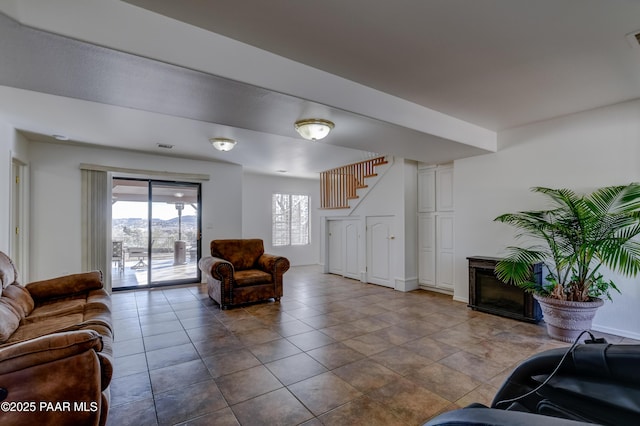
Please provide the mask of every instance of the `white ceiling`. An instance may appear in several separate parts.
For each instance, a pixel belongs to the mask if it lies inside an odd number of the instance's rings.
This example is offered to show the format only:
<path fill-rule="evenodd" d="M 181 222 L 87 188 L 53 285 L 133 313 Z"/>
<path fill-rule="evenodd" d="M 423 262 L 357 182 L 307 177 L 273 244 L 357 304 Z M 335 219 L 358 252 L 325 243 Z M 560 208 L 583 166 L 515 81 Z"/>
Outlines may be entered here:
<path fill-rule="evenodd" d="M 198 0 L 124 0 L 130 3 L 203 28 L 383 91 L 492 130 L 498 130 L 640 97 L 640 51 L 632 49 L 625 38 L 626 34 L 640 30 L 640 0 L 350 0 L 346 1 L 252 0 L 220 0 L 205 2 Z"/>
<path fill-rule="evenodd" d="M 286 169 L 289 175 L 311 177 L 320 170 L 363 159 L 369 150 L 437 164 L 496 150 L 495 131 L 640 97 L 640 50 L 624 36 L 640 29 L 640 1 L 622 0 L 351 0 L 347 1 L 251 0 L 236 1 L 104 0 L 0 0 L 0 11 L 34 30 L 0 18 L 0 54 L 0 114 L 32 138 L 46 140 L 51 133 L 66 133 L 76 142 L 157 152 L 156 142 L 177 145 L 168 155 L 240 163 L 249 170 L 270 173 Z M 322 143 L 302 141 L 293 130 L 292 121 L 312 114 L 336 121 L 336 130 Z M 229 153 L 216 153 L 205 141 L 214 135 L 238 139 L 238 146 Z M 51 36 L 36 28 L 76 39 Z"/>

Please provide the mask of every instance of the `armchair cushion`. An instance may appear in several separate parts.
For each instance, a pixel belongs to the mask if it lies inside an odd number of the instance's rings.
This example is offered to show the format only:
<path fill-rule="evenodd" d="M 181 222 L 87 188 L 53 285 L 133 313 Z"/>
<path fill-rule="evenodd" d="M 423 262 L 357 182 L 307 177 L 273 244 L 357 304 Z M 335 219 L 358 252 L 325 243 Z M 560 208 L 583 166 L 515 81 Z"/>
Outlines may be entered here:
<path fill-rule="evenodd" d="M 254 269 L 247 270 L 239 271 L 235 272 L 234 276 L 235 282 L 237 286 L 245 286 L 249 285 L 271 283 L 272 281 L 272 275 L 266 272 L 260 270 Z"/>
<path fill-rule="evenodd" d="M 263 241 L 260 239 L 229 239 L 227 240 L 213 240 L 210 245 L 212 256 L 227 260 L 231 263 L 236 271 L 240 271 L 254 268 L 258 260 L 264 253 Z"/>

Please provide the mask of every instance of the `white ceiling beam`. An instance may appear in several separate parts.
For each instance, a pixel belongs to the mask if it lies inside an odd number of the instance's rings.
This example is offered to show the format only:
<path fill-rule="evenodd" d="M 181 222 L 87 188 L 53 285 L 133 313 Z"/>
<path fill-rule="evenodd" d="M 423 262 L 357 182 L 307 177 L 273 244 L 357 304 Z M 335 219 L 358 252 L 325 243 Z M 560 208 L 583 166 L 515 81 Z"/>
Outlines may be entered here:
<path fill-rule="evenodd" d="M 0 11 L 26 25 L 96 44 L 212 74 L 319 103 L 489 151 L 497 151 L 497 137 L 495 132 L 402 99 L 228 38 L 176 21 L 117 0 L 61 0 L 51 1 L 29 0 L 0 0 Z"/>

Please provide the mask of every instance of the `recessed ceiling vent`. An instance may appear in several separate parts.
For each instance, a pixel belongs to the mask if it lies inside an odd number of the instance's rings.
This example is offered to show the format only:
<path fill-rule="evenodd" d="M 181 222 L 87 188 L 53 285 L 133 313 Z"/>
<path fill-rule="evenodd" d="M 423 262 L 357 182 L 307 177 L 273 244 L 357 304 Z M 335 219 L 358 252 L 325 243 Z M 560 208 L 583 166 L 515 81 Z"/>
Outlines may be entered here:
<path fill-rule="evenodd" d="M 627 40 L 632 47 L 635 48 L 640 49 L 640 30 L 632 32 L 626 35 Z"/>
<path fill-rule="evenodd" d="M 171 149 L 175 146 L 170 144 L 157 143 L 157 147 L 165 149 Z"/>

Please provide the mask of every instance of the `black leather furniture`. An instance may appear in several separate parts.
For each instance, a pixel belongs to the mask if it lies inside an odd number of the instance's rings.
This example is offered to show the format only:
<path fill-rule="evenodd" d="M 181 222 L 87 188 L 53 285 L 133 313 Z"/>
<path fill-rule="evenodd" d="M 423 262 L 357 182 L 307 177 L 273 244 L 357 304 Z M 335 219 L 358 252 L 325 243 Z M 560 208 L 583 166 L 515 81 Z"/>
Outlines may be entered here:
<path fill-rule="evenodd" d="M 604 343 L 590 343 L 575 346 L 548 382 L 541 386 L 554 371 L 566 353 L 566 349 L 555 349 L 543 352 L 526 360 L 515 369 L 496 394 L 490 407 L 484 407 L 479 404 L 442 414 L 428 422 L 427 426 L 460 425 L 560 425 L 595 424 L 622 426 L 627 425 L 640 425 L 640 345 L 616 345 Z"/>
<path fill-rule="evenodd" d="M 579 422 L 536 414 L 514 411 L 510 411 L 488 408 L 489 407 L 479 408 L 469 407 L 444 413 L 425 424 L 425 426 L 575 426 L 592 425 L 591 423 Z"/>

